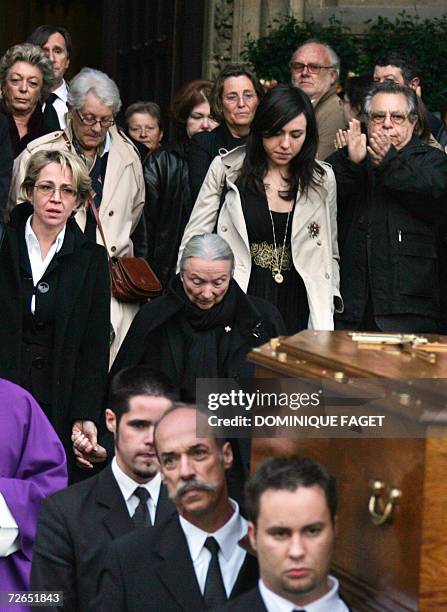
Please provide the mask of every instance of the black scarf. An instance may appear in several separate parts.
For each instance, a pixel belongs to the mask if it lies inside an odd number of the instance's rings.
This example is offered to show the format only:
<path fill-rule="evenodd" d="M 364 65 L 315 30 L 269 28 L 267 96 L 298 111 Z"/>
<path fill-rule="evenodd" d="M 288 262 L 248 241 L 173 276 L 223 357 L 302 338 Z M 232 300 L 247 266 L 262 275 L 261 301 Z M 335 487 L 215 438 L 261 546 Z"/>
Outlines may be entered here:
<path fill-rule="evenodd" d="M 224 377 L 228 375 L 229 363 L 233 324 L 236 315 L 237 303 L 237 289 L 233 279 L 222 301 L 211 308 L 206 310 L 201 309 L 191 303 L 185 292 L 179 275 L 177 275 L 168 287 L 168 292 L 172 294 L 183 303 L 183 307 L 169 323 L 168 328 L 168 335 L 171 348 L 176 352 L 180 368 L 179 375 L 181 389 L 188 399 L 195 399 L 196 378 L 211 378 Z"/>

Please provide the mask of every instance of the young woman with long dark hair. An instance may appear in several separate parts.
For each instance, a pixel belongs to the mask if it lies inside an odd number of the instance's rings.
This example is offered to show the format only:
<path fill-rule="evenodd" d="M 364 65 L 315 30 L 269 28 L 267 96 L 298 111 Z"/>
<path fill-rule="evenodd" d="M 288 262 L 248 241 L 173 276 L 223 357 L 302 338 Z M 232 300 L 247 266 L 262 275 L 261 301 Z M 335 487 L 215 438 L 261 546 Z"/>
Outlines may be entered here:
<path fill-rule="evenodd" d="M 333 329 L 334 298 L 339 298 L 338 250 L 336 228 L 336 189 L 334 175 L 329 165 L 315 160 L 318 140 L 314 111 L 307 95 L 291 85 L 281 85 L 269 91 L 259 105 L 252 124 L 246 147 L 240 147 L 213 161 L 184 234 L 182 246 L 194 235 L 211 231 L 217 226 L 217 231 L 232 247 L 236 259 L 235 278 L 241 288 L 249 294 L 265 298 L 278 307 L 286 323 L 288 333 L 295 333 L 309 326 L 316 329 Z"/>

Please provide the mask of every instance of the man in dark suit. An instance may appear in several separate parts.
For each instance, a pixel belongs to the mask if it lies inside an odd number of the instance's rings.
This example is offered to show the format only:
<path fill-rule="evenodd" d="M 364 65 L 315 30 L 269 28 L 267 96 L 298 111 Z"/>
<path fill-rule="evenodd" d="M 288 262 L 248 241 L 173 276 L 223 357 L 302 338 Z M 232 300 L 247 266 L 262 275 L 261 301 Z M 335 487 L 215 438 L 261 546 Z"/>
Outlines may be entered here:
<path fill-rule="evenodd" d="M 348 608 L 339 595 L 337 578 L 329 575 L 329 571 L 336 533 L 336 482 L 324 467 L 309 459 L 279 457 L 269 459 L 262 464 L 246 485 L 246 503 L 249 516 L 248 533 L 251 545 L 257 552 L 261 577 L 257 587 L 219 608 L 219 612 L 312 612 L 348 612 Z"/>
<path fill-rule="evenodd" d="M 173 516 L 157 531 L 130 534 L 113 543 L 109 548 L 105 565 L 100 574 L 97 598 L 90 609 L 96 612 L 161 612 L 197 612 L 210 609 L 253 587 L 259 578 L 256 559 L 241 545 L 246 535 L 247 523 L 240 514 L 237 504 L 228 497 L 225 473 L 232 464 L 231 445 L 225 441 L 216 439 L 206 422 L 206 417 L 195 408 L 184 406 L 167 411 L 157 425 L 154 436 L 164 482 L 171 498 L 177 507 L 180 516 Z"/>
<path fill-rule="evenodd" d="M 175 507 L 169 499 L 159 473 L 159 465 L 153 445 L 154 424 L 172 405 L 174 391 L 167 378 L 144 366 L 137 366 L 120 371 L 112 380 L 106 415 L 106 426 L 115 436 L 115 456 L 111 464 L 96 476 L 72 486 L 45 500 L 40 513 L 32 566 L 31 588 L 35 590 L 64 591 L 63 610 L 85 612 L 96 591 L 97 576 L 101 565 L 101 558 L 109 543 L 117 537 L 145 526 L 156 526 L 175 513 Z M 47 605 L 46 610 L 56 609 Z"/>

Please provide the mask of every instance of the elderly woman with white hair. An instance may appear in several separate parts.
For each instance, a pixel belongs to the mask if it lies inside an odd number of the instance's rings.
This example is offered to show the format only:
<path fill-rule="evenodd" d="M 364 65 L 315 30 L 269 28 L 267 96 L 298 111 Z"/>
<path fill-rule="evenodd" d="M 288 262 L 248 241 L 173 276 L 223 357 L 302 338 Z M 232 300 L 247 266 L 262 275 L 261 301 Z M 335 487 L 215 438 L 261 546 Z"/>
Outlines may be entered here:
<path fill-rule="evenodd" d="M 117 86 L 105 73 L 89 68 L 83 68 L 70 82 L 68 101 L 70 108 L 67 129 L 53 132 L 30 143 L 15 163 L 10 194 L 10 208 L 20 202 L 18 188 L 23 180 L 27 161 L 31 154 L 44 149 L 69 151 L 79 156 L 87 166 L 92 184 L 92 195 L 106 239 L 109 256 L 133 256 L 131 235 L 137 224 L 142 213 L 145 193 L 141 162 L 134 146 L 115 126 L 115 117 L 121 107 L 121 100 Z M 119 302 L 112 297 L 111 306 L 111 333 L 110 362 L 112 362 L 138 308 L 137 304 Z M 93 212 L 86 204 L 78 210 L 75 218 L 87 237 L 103 245 Z"/>
<path fill-rule="evenodd" d="M 166 374 L 174 385 L 180 388 L 182 400 L 195 400 L 196 378 L 215 378 L 219 377 L 246 378 L 253 376 L 253 367 L 245 360 L 249 350 L 266 342 L 271 338 L 285 333 L 285 328 L 281 315 L 275 306 L 260 298 L 245 295 L 233 279 L 234 263 L 233 252 L 225 240 L 215 234 L 204 234 L 192 237 L 185 246 L 180 264 L 180 272 L 168 286 L 166 294 L 154 301 L 144 305 L 134 320 L 112 368 L 112 374 L 129 365 L 145 364 Z"/>

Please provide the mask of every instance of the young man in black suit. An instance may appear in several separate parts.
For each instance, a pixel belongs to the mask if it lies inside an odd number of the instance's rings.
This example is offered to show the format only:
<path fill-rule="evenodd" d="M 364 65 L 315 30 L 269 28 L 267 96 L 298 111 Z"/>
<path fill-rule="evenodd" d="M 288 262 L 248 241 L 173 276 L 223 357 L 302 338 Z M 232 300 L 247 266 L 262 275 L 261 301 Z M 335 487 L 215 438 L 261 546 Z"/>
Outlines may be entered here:
<path fill-rule="evenodd" d="M 240 514 L 237 504 L 228 497 L 225 473 L 231 466 L 233 458 L 230 443 L 216 438 L 206 423 L 206 417 L 195 408 L 183 406 L 168 411 L 157 424 L 154 436 L 163 478 L 171 498 L 177 507 L 180 516 L 174 516 L 156 531 L 128 535 L 113 543 L 109 548 L 104 569 L 100 574 L 97 598 L 90 609 L 96 612 L 161 612 L 197 612 L 210 609 L 251 588 L 257 583 L 258 571 L 256 559 L 242 545 L 247 532 L 247 522 Z"/>
<path fill-rule="evenodd" d="M 153 443 L 154 424 L 171 407 L 175 391 L 166 377 L 144 366 L 136 366 L 121 371 L 112 380 L 106 414 L 106 427 L 114 434 L 115 456 L 110 465 L 97 475 L 47 498 L 42 505 L 34 548 L 31 583 L 31 588 L 35 590 L 64 591 L 63 611 L 85 612 L 96 591 L 97 576 L 101 565 L 101 558 L 111 541 L 140 527 L 157 525 L 176 512 L 161 481 L 158 462 Z M 55 609 L 50 606 L 44 609 Z"/>
<path fill-rule="evenodd" d="M 309 459 L 279 457 L 266 460 L 246 485 L 246 504 L 250 520 L 248 530 L 251 545 L 257 552 L 260 571 L 260 578 L 258 586 L 220 608 L 219 612 L 327 612 L 349 612 L 347 607 L 338 594 L 338 581 L 329 572 L 336 532 L 336 482 L 324 467 Z"/>

